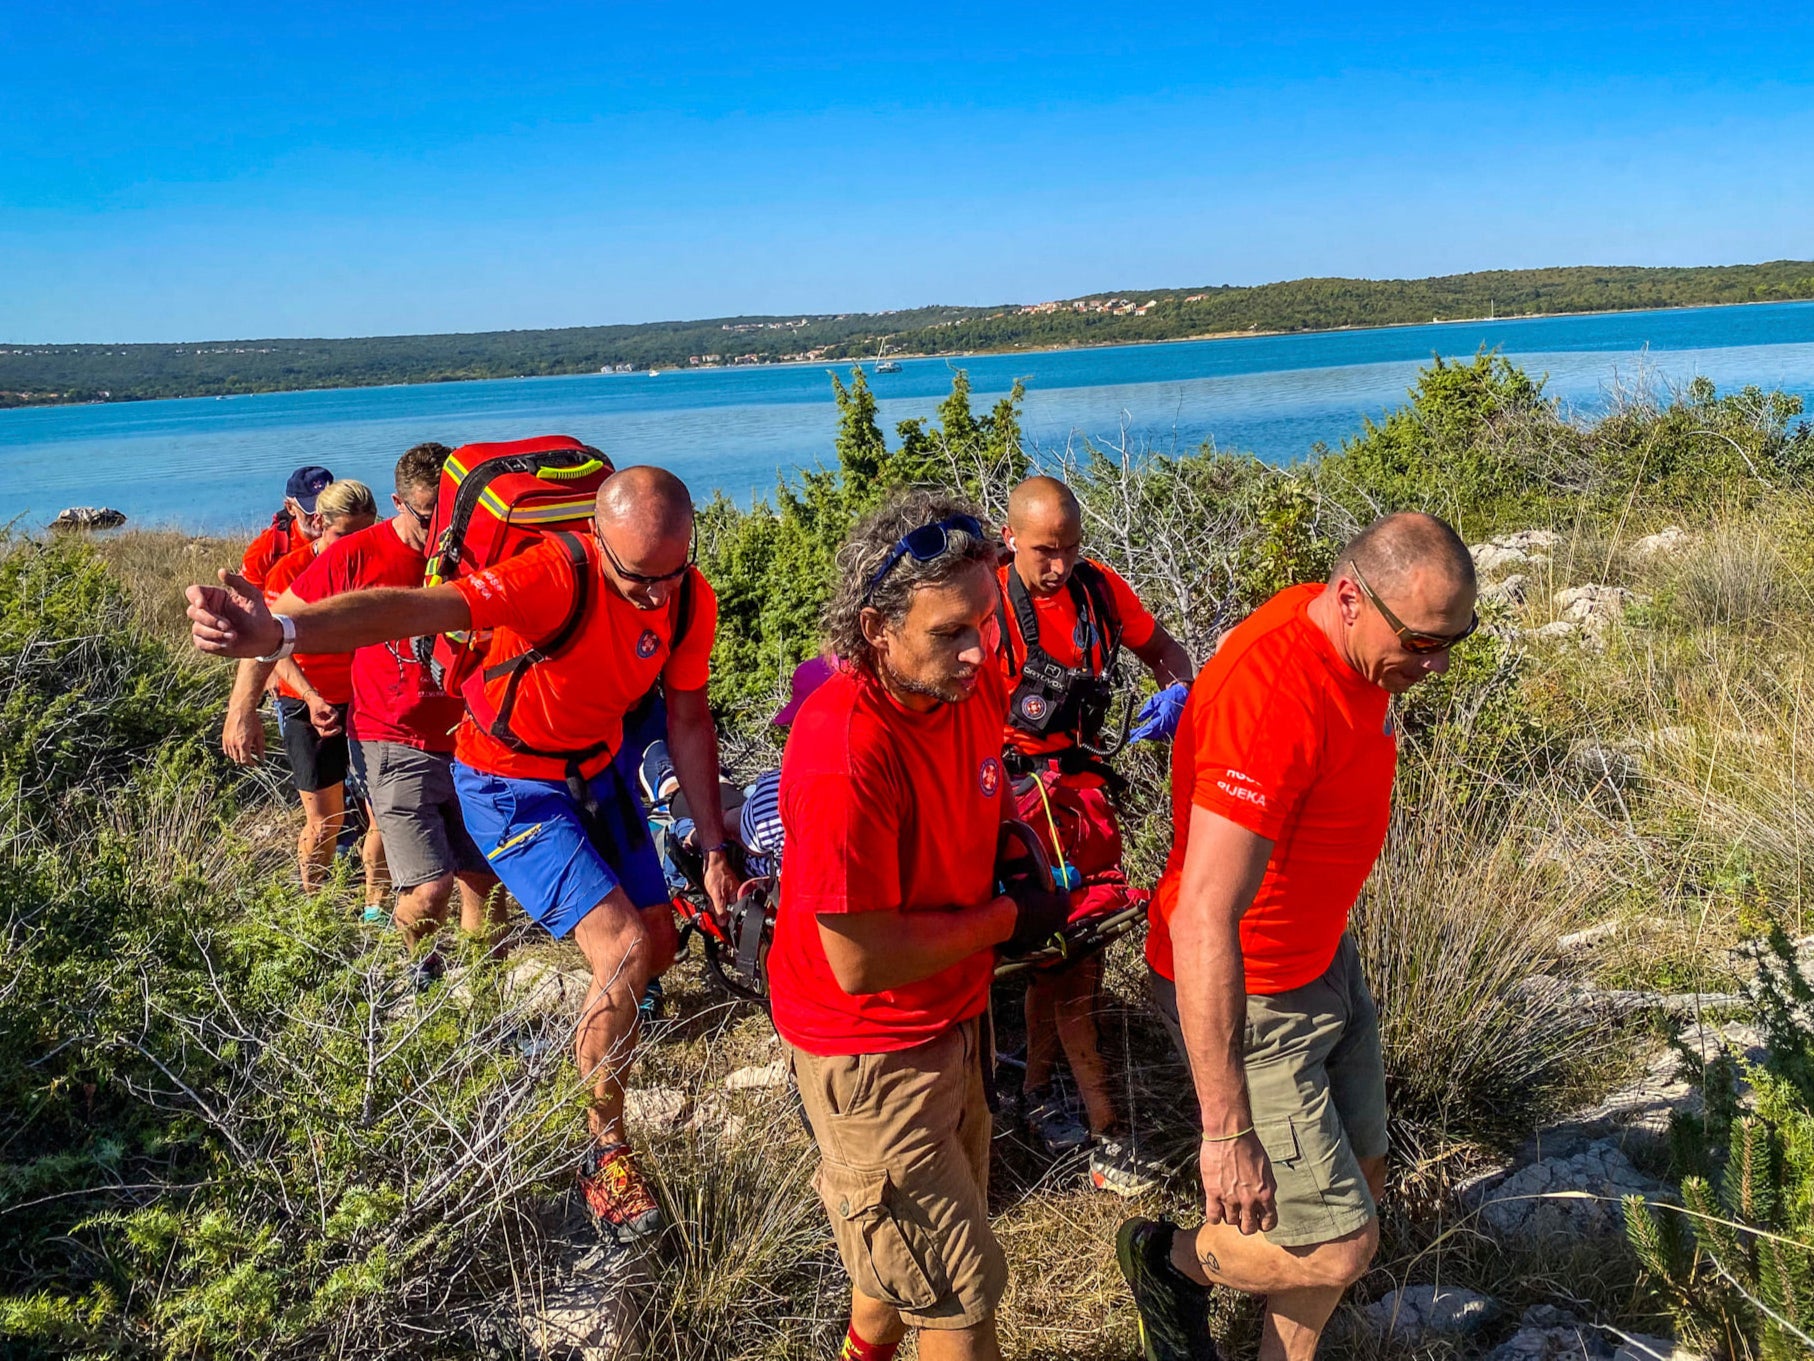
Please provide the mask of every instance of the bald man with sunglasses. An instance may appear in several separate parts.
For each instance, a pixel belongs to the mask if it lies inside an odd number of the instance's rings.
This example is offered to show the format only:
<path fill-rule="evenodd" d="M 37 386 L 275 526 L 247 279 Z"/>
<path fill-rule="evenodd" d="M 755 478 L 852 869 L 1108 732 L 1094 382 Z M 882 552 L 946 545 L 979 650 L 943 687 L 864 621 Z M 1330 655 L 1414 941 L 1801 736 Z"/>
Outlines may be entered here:
<path fill-rule="evenodd" d="M 222 575 L 222 585 L 187 588 L 194 646 L 209 654 L 277 660 L 291 651 L 338 652 L 422 634 L 485 630 L 491 641 L 477 681 L 510 689 L 509 711 L 489 689 L 483 695 L 500 717 L 482 725 L 468 706 L 455 738 L 452 779 L 467 828 L 490 868 L 531 916 L 556 938 L 573 937 L 593 977 L 576 1033 L 576 1063 L 594 1087 L 588 1122 L 594 1142 L 579 1170 L 579 1188 L 599 1230 L 626 1244 L 658 1230 L 660 1208 L 630 1153 L 625 1129 L 623 1080 L 638 1036 L 637 1003 L 649 979 L 667 970 L 678 940 L 663 875 L 634 785 L 634 753 L 623 751 L 623 717 L 658 683 L 667 702 L 670 752 L 699 830 L 708 893 L 721 910 L 738 890 L 718 795 L 717 738 L 706 695 L 716 616 L 716 597 L 694 563 L 693 506 L 686 486 L 663 468 L 640 466 L 619 470 L 598 489 L 591 534 L 578 540 L 584 563 L 575 565 L 566 546 L 550 536 L 507 560 L 455 581 L 420 589 L 375 589 L 337 594 L 274 616 L 241 578 Z M 576 624 L 568 624 L 574 599 L 586 602 Z"/>
<path fill-rule="evenodd" d="M 1200 1162 L 1206 1222 L 1196 1233 L 1178 1232 L 1166 1220 L 1130 1220 L 1119 1231 L 1117 1254 L 1138 1306 L 1146 1361 L 1197 1361 L 1217 1354 L 1206 1332 L 1208 1285 L 1219 1284 L 1265 1297 L 1261 1361 L 1309 1361 L 1341 1293 L 1365 1273 L 1375 1253 L 1387 1147 L 1385 1089 L 1378 1020 L 1347 925 L 1350 911 L 1385 842 L 1397 758 L 1392 698 L 1448 668 L 1451 650 L 1477 628 L 1475 576 L 1468 549 L 1449 526 L 1427 514 L 1401 513 L 1378 519 L 1345 547 L 1328 582 L 1290 588 L 1264 605 L 1232 632 L 1193 684 L 1173 749 L 1173 852 L 1155 894 L 1147 950 L 1155 998 L 1191 1073 L 1203 1120 Z"/>

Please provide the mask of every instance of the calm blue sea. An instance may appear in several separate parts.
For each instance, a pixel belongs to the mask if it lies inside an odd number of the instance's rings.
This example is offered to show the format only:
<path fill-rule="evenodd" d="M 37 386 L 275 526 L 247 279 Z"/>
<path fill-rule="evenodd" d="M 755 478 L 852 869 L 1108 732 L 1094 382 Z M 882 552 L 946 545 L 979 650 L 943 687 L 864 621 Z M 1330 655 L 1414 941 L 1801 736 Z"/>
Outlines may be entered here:
<path fill-rule="evenodd" d="M 105 504 L 124 510 L 134 522 L 220 532 L 250 526 L 277 508 L 285 474 L 299 464 L 319 463 L 385 491 L 397 453 L 429 438 L 451 444 L 560 431 L 603 447 L 620 465 L 654 461 L 676 470 L 701 499 L 719 489 L 742 501 L 772 489 L 778 477 L 829 458 L 836 421 L 830 379 L 822 367 L 769 367 L 439 384 L 0 412 L 0 520 L 37 525 L 68 504 Z M 1666 388 L 1704 374 L 1724 388 L 1756 383 L 1814 397 L 1814 302 L 1440 325 L 955 359 L 906 360 L 900 374 L 872 376 L 886 424 L 933 413 L 957 366 L 969 370 L 979 408 L 1024 378 L 1026 432 L 1047 453 L 1125 438 L 1142 449 L 1187 451 L 1207 440 L 1279 462 L 1306 457 L 1318 441 L 1332 446 L 1398 403 L 1432 353 L 1461 358 L 1494 346 L 1548 380 L 1548 390 L 1585 415 L 1603 409 L 1618 386 Z"/>

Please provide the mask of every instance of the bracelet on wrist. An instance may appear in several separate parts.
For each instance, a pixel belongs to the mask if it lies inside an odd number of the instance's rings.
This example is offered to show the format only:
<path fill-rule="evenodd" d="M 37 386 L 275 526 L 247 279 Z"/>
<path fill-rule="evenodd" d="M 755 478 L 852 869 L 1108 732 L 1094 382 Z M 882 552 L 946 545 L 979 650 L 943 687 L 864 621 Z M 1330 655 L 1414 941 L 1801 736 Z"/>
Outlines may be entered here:
<path fill-rule="evenodd" d="M 1229 1134 L 1213 1136 L 1205 1132 L 1202 1137 L 1202 1142 L 1206 1144 L 1233 1142 L 1255 1132 L 1255 1127 L 1251 1123 L 1247 1127 Z"/>
<path fill-rule="evenodd" d="M 273 663 L 286 659 L 294 653 L 296 642 L 296 629 L 294 619 L 285 614 L 276 614 L 271 617 L 280 625 L 281 639 L 277 647 L 269 654 L 256 657 L 255 660 L 262 663 Z"/>
<path fill-rule="evenodd" d="M 708 856 L 715 854 L 728 854 L 734 843 L 728 839 L 717 842 L 713 845 L 703 849 L 702 854 Z"/>

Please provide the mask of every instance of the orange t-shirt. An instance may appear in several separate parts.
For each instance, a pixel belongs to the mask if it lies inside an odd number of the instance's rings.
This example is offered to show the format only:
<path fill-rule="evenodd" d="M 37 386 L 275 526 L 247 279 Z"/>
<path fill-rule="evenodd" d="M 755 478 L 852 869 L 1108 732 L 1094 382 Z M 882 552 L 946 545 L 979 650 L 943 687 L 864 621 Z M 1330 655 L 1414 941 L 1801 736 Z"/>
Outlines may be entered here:
<path fill-rule="evenodd" d="M 840 987 L 824 953 L 819 915 L 877 911 L 941 911 L 980 906 L 994 897 L 998 829 L 1011 801 L 999 746 L 1006 696 L 997 675 L 986 668 L 969 698 L 922 713 L 904 708 L 869 674 L 841 669 L 803 702 L 786 744 L 778 803 L 787 845 L 769 966 L 772 1021 L 788 1043 L 822 1056 L 894 1051 L 924 1043 L 983 1011 L 995 966 L 993 949 L 978 951 L 928 978 L 881 992 L 851 995 Z"/>
<path fill-rule="evenodd" d="M 1174 743 L 1172 790 L 1174 841 L 1166 869 L 1154 893 L 1146 952 L 1154 971 L 1175 981 L 1170 924 L 1177 905 L 1193 805 L 1212 811 L 1274 842 L 1269 864 L 1240 929 L 1247 992 L 1271 995 L 1303 986 L 1320 976 L 1331 964 L 1354 903 L 1385 841 L 1398 746 L 1386 692 L 1354 671 L 1305 612 L 1324 587 L 1315 583 L 1280 592 L 1233 631 L 1195 679 Z"/>
<path fill-rule="evenodd" d="M 288 514 L 280 512 L 272 521 L 250 544 L 243 555 L 241 573 L 252 586 L 264 589 L 270 572 L 277 561 L 307 541 L 295 527 L 293 519 Z"/>
<path fill-rule="evenodd" d="M 1071 668 L 1080 668 L 1094 640 L 1086 637 L 1087 621 L 1082 619 L 1068 584 L 1046 597 L 1028 593 L 1035 613 L 1041 648 L 1059 664 Z M 1132 649 L 1146 645 L 1153 637 L 1158 622 L 1129 585 L 1113 569 L 1093 559 L 1088 559 L 1101 575 L 1122 629 L 1121 642 Z M 998 581 L 1006 607 L 1005 647 L 997 650 L 1000 668 L 1010 692 L 1019 684 L 1019 671 L 1028 650 L 1020 635 L 1008 593 L 1009 573 L 1015 570 L 1011 562 L 998 569 Z M 1028 756 L 1060 751 L 1072 744 L 1069 734 L 1054 733 L 1043 736 L 1027 732 L 1009 724 L 1005 729 L 1005 743 Z M 1007 650 L 1012 649 L 1012 669 Z"/>
<path fill-rule="evenodd" d="M 305 677 L 327 702 L 337 705 L 350 704 L 352 697 L 351 670 L 353 653 L 306 654 L 298 652 L 291 657 Z M 265 576 L 263 588 L 267 602 L 274 603 L 316 560 L 319 541 L 303 541 L 298 547 L 278 559 Z M 298 700 L 302 698 L 289 684 L 279 679 L 279 690 L 284 696 Z"/>
<path fill-rule="evenodd" d="M 717 616 L 716 596 L 698 568 L 691 568 L 691 620 L 677 650 L 669 647 L 678 618 L 678 590 L 658 610 L 640 610 L 618 593 L 604 577 L 598 549 L 590 535 L 581 535 L 593 579 L 587 616 L 566 648 L 556 657 L 529 666 L 519 686 L 509 728 L 527 745 L 549 751 L 577 751 L 604 742 L 603 751 L 583 764 L 587 779 L 610 763 L 622 739 L 622 719 L 661 678 L 674 690 L 697 690 L 706 687 Z M 566 619 L 575 589 L 574 570 L 560 541 L 551 536 L 511 559 L 452 583 L 470 605 L 473 628 L 493 631 L 484 667 L 551 638 Z M 509 778 L 564 780 L 565 760 L 521 754 L 480 728 L 468 711 L 456 733 L 455 758 L 476 770 Z"/>

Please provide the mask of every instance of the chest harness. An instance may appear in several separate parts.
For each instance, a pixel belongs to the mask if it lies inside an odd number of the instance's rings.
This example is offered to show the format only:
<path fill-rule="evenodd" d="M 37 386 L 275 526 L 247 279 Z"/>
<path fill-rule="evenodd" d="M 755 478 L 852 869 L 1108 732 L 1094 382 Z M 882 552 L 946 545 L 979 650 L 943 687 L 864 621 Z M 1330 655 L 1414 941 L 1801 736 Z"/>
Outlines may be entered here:
<path fill-rule="evenodd" d="M 1010 676 L 1019 680 L 1010 698 L 1009 721 L 1015 728 L 1039 736 L 1068 735 L 1074 744 L 1089 753 L 1098 750 L 1113 694 L 1122 630 L 1102 572 L 1087 559 L 1079 559 L 1066 585 L 1076 611 L 1081 666 L 1071 668 L 1058 662 L 1041 646 L 1037 614 L 1030 594 L 1016 569 L 1009 569 L 1007 590 L 1000 606 L 1002 645 L 1010 666 Z M 1026 648 L 1025 659 L 1016 669 L 1010 624 Z"/>

